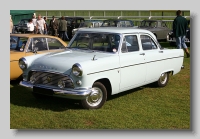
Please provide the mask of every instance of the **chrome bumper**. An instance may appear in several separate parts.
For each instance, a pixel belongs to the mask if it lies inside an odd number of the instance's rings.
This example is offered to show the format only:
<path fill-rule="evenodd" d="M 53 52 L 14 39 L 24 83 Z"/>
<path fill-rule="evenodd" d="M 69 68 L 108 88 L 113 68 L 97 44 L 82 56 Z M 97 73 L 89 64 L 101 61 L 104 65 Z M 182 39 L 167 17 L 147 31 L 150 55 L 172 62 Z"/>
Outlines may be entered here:
<path fill-rule="evenodd" d="M 64 90 L 60 89 L 55 89 L 51 87 L 47 87 L 42 85 L 35 85 L 28 83 L 30 82 L 25 81 L 21 81 L 20 84 L 22 86 L 30 88 L 34 88 L 35 87 L 43 89 L 47 89 L 53 91 L 53 96 L 60 97 L 62 97 L 72 99 L 77 99 L 79 100 L 84 99 L 89 96 L 92 92 L 92 89 L 68 89 Z M 42 92 L 38 92 L 41 94 L 42 94 Z M 45 93 L 44 95 L 46 95 Z"/>

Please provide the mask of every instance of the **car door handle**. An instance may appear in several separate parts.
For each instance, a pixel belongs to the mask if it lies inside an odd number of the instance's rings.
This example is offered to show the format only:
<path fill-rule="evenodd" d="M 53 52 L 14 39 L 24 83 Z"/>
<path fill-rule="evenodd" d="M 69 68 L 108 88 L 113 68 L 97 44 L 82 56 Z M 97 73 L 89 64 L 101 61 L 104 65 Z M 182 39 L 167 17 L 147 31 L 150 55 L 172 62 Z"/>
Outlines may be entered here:
<path fill-rule="evenodd" d="M 141 53 L 140 55 L 145 55 L 145 53 Z"/>
<path fill-rule="evenodd" d="M 159 53 L 163 53 L 163 51 L 159 51 Z"/>

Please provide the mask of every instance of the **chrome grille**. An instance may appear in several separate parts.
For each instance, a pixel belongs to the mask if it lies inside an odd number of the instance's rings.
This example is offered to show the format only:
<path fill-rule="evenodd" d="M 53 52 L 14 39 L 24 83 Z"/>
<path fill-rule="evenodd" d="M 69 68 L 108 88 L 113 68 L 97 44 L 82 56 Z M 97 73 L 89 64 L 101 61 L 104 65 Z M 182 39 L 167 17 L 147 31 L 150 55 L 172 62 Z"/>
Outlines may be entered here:
<path fill-rule="evenodd" d="M 65 81 L 65 88 L 74 88 L 73 85 L 72 80 L 66 75 L 59 74 L 46 72 L 36 71 L 31 71 L 29 75 L 29 80 L 30 82 L 30 77 L 33 76 L 34 76 L 36 80 L 34 84 L 40 84 L 45 85 L 58 87 L 58 82 L 61 80 Z"/>

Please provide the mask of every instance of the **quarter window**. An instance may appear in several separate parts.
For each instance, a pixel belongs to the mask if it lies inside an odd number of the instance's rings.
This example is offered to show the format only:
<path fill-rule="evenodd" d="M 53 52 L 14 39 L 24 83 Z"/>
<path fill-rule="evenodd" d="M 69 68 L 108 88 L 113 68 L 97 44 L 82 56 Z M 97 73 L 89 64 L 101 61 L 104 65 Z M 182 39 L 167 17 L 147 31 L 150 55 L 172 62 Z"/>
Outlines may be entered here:
<path fill-rule="evenodd" d="M 157 49 L 157 45 L 156 44 L 151 37 L 150 37 L 146 35 L 142 35 L 140 36 L 143 50 L 148 50 Z"/>

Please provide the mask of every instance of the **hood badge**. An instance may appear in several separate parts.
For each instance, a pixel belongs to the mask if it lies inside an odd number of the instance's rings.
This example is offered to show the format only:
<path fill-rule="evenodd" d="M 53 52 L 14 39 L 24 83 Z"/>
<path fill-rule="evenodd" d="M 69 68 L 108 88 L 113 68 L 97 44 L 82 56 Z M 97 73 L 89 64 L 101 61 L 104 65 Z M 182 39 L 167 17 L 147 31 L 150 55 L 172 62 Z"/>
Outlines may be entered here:
<path fill-rule="evenodd" d="M 96 56 L 95 54 L 93 58 L 92 61 L 98 60 L 94 58 L 96 57 L 95 56 Z"/>

